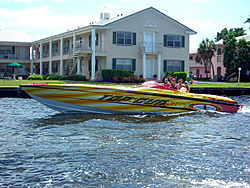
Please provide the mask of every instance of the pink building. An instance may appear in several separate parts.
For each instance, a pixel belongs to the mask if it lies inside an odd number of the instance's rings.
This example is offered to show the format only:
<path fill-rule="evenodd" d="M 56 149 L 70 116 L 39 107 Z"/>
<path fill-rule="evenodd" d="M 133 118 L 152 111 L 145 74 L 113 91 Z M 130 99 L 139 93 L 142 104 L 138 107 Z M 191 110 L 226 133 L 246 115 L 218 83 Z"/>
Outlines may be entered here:
<path fill-rule="evenodd" d="M 223 64 L 223 56 L 222 51 L 224 46 L 223 44 L 223 40 L 221 40 L 217 42 L 214 43 L 217 45 L 217 49 L 212 59 L 212 62 L 214 66 L 214 74 L 219 76 L 223 76 L 224 78 L 226 71 L 226 69 Z M 197 50 L 193 50 L 195 51 L 191 51 L 189 55 L 189 70 L 198 78 L 204 78 L 206 77 L 205 68 L 203 64 L 201 65 L 198 63 L 196 63 L 195 58 L 197 54 Z M 213 80 L 212 66 L 210 65 L 208 66 L 207 67 L 208 73 L 208 77 L 211 77 Z M 245 36 L 236 37 L 237 41 L 239 41 L 239 39 L 243 39 L 244 38 L 248 41 L 250 42 L 250 35 L 243 35 Z"/>

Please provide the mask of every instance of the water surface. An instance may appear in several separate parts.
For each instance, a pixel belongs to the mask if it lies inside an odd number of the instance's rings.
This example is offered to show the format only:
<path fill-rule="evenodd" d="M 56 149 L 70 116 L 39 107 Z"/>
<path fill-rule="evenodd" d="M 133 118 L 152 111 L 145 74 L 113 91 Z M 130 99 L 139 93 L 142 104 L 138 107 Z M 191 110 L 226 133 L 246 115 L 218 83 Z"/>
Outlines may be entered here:
<path fill-rule="evenodd" d="M 114 187 L 250 187 L 250 115 L 250 96 L 242 96 L 233 98 L 244 105 L 243 110 L 236 114 L 224 114 L 208 112 L 199 112 L 191 114 L 170 116 L 137 115 L 132 116 L 110 115 L 62 114 L 46 107 L 32 99 L 6 98 L 0 98 L 0 186 L 38 186 L 42 187 L 49 186 Z"/>

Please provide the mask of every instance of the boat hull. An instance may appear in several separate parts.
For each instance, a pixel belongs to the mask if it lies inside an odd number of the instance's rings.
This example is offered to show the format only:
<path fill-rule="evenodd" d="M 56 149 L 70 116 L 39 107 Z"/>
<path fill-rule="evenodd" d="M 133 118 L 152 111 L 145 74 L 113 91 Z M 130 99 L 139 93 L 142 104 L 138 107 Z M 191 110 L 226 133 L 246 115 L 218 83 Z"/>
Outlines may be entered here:
<path fill-rule="evenodd" d="M 77 112 L 90 113 L 113 114 L 132 114 L 139 113 L 170 114 L 193 112 L 200 110 L 209 110 L 234 113 L 238 111 L 239 105 L 229 98 L 221 97 L 217 100 L 215 100 L 209 95 L 201 95 L 182 93 L 177 91 L 173 91 L 153 88 L 137 87 L 139 88 L 121 87 L 103 86 L 72 84 L 41 84 L 39 85 L 21 85 L 20 87 L 36 100 L 53 109 L 62 112 Z"/>

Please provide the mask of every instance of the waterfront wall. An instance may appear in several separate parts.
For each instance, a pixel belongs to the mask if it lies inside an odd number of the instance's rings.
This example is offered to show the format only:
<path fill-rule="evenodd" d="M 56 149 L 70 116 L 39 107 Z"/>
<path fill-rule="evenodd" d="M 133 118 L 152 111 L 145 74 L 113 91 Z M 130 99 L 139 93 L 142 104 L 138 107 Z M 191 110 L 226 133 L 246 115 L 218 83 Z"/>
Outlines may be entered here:
<path fill-rule="evenodd" d="M 231 96 L 250 95 L 250 88 L 226 88 L 208 87 L 191 87 L 190 90 L 191 93 L 205 94 L 222 95 Z M 0 87 L 0 97 L 10 97 L 27 98 L 31 98 L 27 93 L 20 88 L 18 87 Z"/>

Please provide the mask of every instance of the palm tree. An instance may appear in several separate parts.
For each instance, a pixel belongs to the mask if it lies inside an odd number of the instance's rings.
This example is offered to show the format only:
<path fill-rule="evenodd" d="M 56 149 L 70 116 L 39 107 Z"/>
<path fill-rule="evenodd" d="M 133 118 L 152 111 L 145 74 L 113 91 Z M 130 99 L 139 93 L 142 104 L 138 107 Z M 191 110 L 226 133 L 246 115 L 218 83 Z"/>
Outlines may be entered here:
<path fill-rule="evenodd" d="M 195 57 L 196 63 L 204 64 L 205 68 L 206 77 L 208 81 L 207 67 L 207 63 L 208 64 L 206 60 L 202 60 L 201 56 L 199 55 L 198 55 Z"/>
<path fill-rule="evenodd" d="M 213 73 L 213 78 L 215 74 L 214 73 L 214 67 L 212 62 L 212 58 L 214 55 L 217 47 L 212 39 L 210 42 L 209 38 L 206 38 L 206 40 L 203 39 L 201 43 L 199 44 L 198 53 L 198 57 L 199 55 L 202 61 L 203 61 L 205 66 L 206 66 L 208 62 L 211 64 Z"/>

